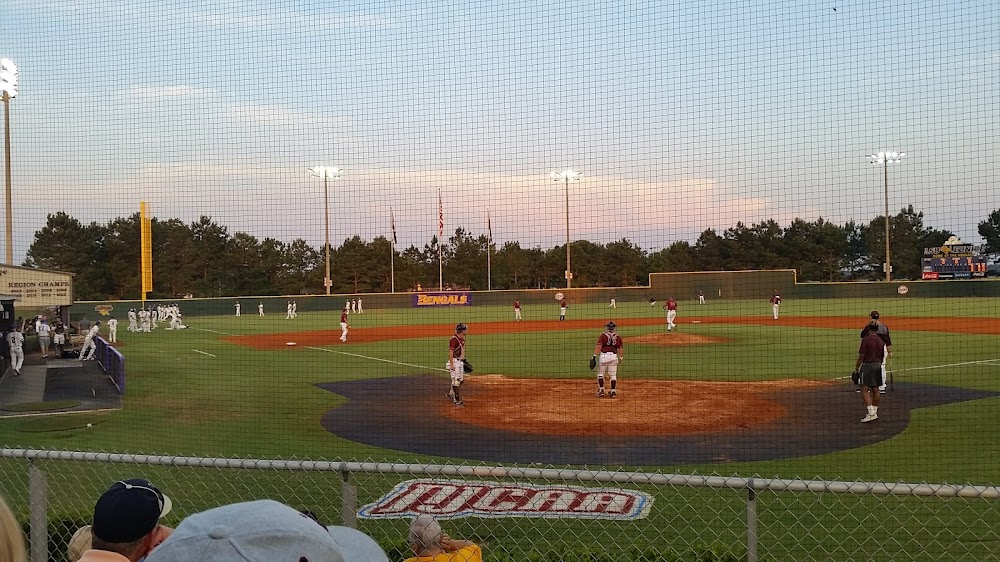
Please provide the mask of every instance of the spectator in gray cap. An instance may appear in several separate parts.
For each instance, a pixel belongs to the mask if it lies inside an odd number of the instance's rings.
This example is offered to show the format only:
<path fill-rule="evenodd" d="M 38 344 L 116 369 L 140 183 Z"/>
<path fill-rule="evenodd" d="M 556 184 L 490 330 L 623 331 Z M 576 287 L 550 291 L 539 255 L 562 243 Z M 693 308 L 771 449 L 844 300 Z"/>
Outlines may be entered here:
<path fill-rule="evenodd" d="M 170 537 L 152 552 L 146 560 L 152 562 L 222 561 L 229 562 L 272 562 L 283 560 L 302 562 L 388 562 L 387 555 L 372 538 L 354 529 L 336 526 L 324 527 L 306 515 L 288 506 L 272 500 L 259 500 L 214 508 L 185 518 Z"/>
<path fill-rule="evenodd" d="M 130 479 L 116 482 L 101 496 L 95 506 L 93 522 L 91 527 L 92 541 L 90 548 L 83 553 L 80 562 L 136 562 L 144 558 L 171 533 L 171 529 L 160 524 L 160 518 L 169 512 L 172 505 L 170 499 L 145 479 Z"/>
<path fill-rule="evenodd" d="M 440 525 L 431 515 L 421 514 L 410 524 L 408 543 L 416 556 L 408 559 L 404 562 L 431 562 L 439 560 L 447 560 L 457 562 L 483 562 L 482 552 L 479 546 L 470 541 L 450 538 L 443 530 Z"/>

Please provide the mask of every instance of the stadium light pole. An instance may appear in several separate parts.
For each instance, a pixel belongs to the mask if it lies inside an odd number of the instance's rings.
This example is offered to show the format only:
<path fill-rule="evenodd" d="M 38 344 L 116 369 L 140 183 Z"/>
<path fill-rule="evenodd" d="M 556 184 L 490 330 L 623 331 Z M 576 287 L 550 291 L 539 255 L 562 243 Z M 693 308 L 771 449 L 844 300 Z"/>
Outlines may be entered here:
<path fill-rule="evenodd" d="M 567 289 L 571 288 L 572 281 L 570 248 L 570 232 L 569 209 L 569 190 L 568 186 L 570 181 L 580 181 L 581 173 L 574 170 L 568 169 L 558 172 L 553 172 L 549 175 L 553 181 L 559 182 L 563 182 L 565 186 L 565 207 L 566 229 L 566 267 L 565 276 Z"/>
<path fill-rule="evenodd" d="M 0 63 L 0 88 L 5 110 L 4 127 L 5 149 L 5 176 L 6 210 L 6 263 L 14 266 L 12 238 L 13 234 L 12 221 L 12 184 L 11 161 L 10 132 L 10 119 L 9 112 L 10 102 L 17 94 L 17 66 L 9 58 L 1 58 Z"/>
<path fill-rule="evenodd" d="M 891 282 L 890 238 L 890 223 L 888 199 L 888 172 L 889 164 L 896 164 L 901 163 L 902 159 L 905 155 L 905 152 L 886 151 L 867 155 L 873 165 L 883 165 L 884 208 L 885 212 L 885 266 L 886 282 Z"/>
<path fill-rule="evenodd" d="M 329 227 L 329 211 L 328 188 L 328 180 L 340 178 L 344 170 L 340 168 L 328 166 L 317 166 L 309 169 L 310 173 L 315 177 L 319 177 L 323 178 L 324 198 L 325 228 L 325 277 L 324 282 L 326 295 L 331 295 L 331 290 L 332 282 L 330 274 L 330 250 Z"/>

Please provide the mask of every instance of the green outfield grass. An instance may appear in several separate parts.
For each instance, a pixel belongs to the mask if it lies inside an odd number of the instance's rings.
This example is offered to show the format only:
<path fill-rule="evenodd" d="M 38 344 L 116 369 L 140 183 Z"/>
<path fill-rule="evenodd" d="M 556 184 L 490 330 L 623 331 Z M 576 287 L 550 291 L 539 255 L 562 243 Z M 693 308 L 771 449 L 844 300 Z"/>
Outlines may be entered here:
<path fill-rule="evenodd" d="M 313 386 L 322 382 L 436 373 L 444 390 L 447 338 L 433 337 L 342 345 L 333 338 L 327 349 L 355 354 L 345 355 L 298 347 L 259 352 L 220 340 L 223 334 L 261 334 L 338 329 L 339 313 L 303 313 L 293 321 L 283 315 L 189 318 L 189 330 L 136 335 L 120 329 L 121 350 L 127 358 L 128 390 L 122 411 L 99 414 L 93 427 L 47 432 L 22 432 L 23 419 L 0 420 L 0 443 L 13 447 L 230 457 L 464 463 L 463 459 L 433 457 L 360 445 L 331 435 L 320 426 L 320 417 L 345 399 Z M 680 332 L 727 338 L 728 342 L 709 346 L 671 347 L 630 344 L 619 376 L 625 389 L 630 379 L 745 381 L 842 379 L 853 369 L 859 330 L 871 309 L 879 309 L 891 328 L 893 317 L 998 317 L 1000 304 L 991 299 L 785 301 L 782 316 L 857 316 L 859 329 L 809 329 L 775 325 L 691 324 L 692 316 L 770 316 L 770 306 L 764 301 L 711 301 L 706 305 L 680 301 Z M 813 479 L 994 484 L 1000 481 L 1000 397 L 914 411 L 908 429 L 894 438 L 866 447 L 817 456 L 748 463 L 631 467 L 670 472 Z M 603 521 L 509 520 L 462 519 L 452 522 L 453 533 L 500 545 L 530 545 L 490 556 L 500 560 L 513 551 L 525 558 L 549 549 L 601 551 L 602 546 L 586 544 L 577 537 L 630 538 L 638 548 L 663 549 L 662 529 L 670 529 L 669 544 L 741 545 L 745 493 L 690 489 L 649 490 L 660 502 L 649 519 L 628 524 Z M 580 379 L 582 385 L 593 385 L 593 374 L 585 365 L 606 319 L 662 318 L 661 304 L 632 303 L 610 310 L 604 305 L 571 306 L 569 319 L 594 319 L 593 328 L 489 335 L 476 333 L 476 323 L 513 320 L 509 307 L 375 310 L 351 317 L 352 328 L 469 323 L 469 353 L 478 374 L 500 374 L 524 380 L 514 391 L 529 392 L 532 377 Z M 257 495 L 294 499 L 332 521 L 338 521 L 340 475 L 100 465 L 49 461 L 50 492 L 63 499 L 58 516 L 85 520 L 91 503 L 109 481 L 140 471 L 174 493 L 184 513 Z M 837 518 L 872 520 L 899 507 L 940 517 L 924 500 L 802 495 L 767 497 L 769 508 L 762 516 L 774 560 L 802 559 L 820 552 L 850 552 L 866 541 L 833 529 L 828 536 L 801 532 L 809 527 L 834 528 Z M 973 363 L 1000 359 L 1000 336 L 893 331 L 895 379 L 1000 392 L 1000 362 Z M 908 559 L 947 559 L 948 547 L 933 543 L 916 545 L 923 524 L 917 519 L 901 522 L 900 541 L 880 544 L 886 553 Z M 360 503 L 372 501 L 409 475 L 357 475 Z M 362 528 L 401 554 L 406 521 L 365 522 Z M 947 508 L 949 525 L 974 526 L 982 515 L 980 503 Z M 23 461 L 1 460 L 0 472 L 11 489 L 27 489 Z M 525 306 L 525 321 L 557 319 L 558 307 Z M 664 331 L 662 323 L 621 328 L 625 338 Z M 972 536 L 968 552 L 990 552 L 991 544 L 977 544 Z M 403 402 L 410 398 L 400 394 L 385 399 Z M 303 504 L 315 495 L 320 505 Z"/>

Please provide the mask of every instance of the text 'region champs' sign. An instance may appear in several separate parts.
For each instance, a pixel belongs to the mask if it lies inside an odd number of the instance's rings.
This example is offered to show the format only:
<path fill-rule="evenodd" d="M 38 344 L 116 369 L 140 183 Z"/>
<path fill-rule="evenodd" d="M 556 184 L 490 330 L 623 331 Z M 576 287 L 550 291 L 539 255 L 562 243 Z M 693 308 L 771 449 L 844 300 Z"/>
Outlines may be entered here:
<path fill-rule="evenodd" d="M 68 273 L 13 266 L 2 266 L 0 270 L 0 294 L 12 295 L 17 297 L 17 308 L 23 308 L 57 306 L 69 305 L 73 304 L 73 275 Z"/>
<path fill-rule="evenodd" d="M 449 306 L 467 306 L 472 304 L 472 296 L 466 293 L 446 292 L 437 292 L 435 293 L 417 293 L 413 295 L 412 303 L 414 307 Z"/>

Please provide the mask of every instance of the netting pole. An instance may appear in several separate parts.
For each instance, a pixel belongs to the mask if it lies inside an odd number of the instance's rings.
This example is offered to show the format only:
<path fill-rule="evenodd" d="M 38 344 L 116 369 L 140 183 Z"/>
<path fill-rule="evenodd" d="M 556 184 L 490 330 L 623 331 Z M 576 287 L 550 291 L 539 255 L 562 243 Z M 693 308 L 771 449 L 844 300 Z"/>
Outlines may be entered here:
<path fill-rule="evenodd" d="M 758 537 L 757 520 L 757 495 L 754 487 L 753 478 L 748 479 L 747 498 L 747 558 L 748 562 L 755 562 L 758 560 L 757 553 L 757 541 Z"/>
<path fill-rule="evenodd" d="M 47 495 L 47 484 L 45 472 L 37 466 L 36 461 L 32 458 L 29 462 L 29 514 L 30 536 L 30 561 L 35 562 L 46 562 L 48 553 Z"/>

